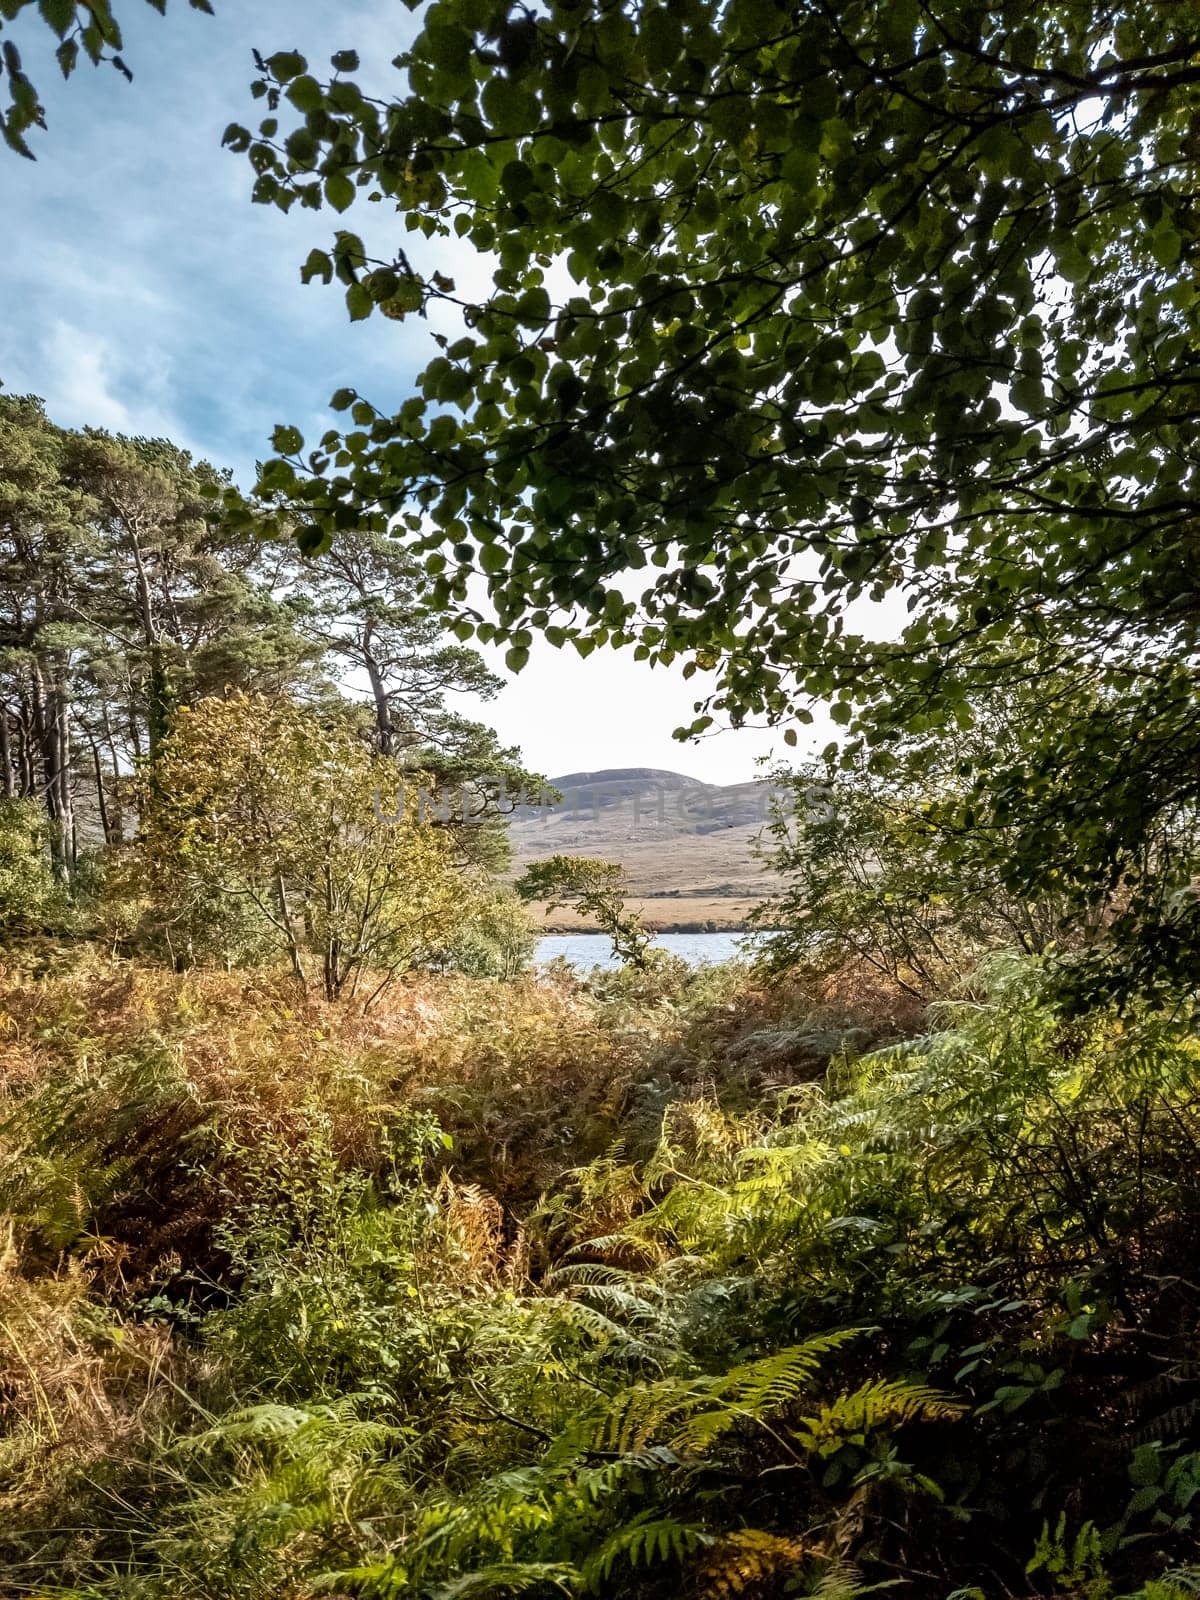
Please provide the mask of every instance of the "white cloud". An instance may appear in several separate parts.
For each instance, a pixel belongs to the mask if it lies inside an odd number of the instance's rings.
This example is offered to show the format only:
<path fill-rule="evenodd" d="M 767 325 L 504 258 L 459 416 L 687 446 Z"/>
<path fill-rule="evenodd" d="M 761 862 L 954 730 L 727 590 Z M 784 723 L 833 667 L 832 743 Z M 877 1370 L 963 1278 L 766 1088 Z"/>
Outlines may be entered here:
<path fill-rule="evenodd" d="M 136 426 L 134 416 L 116 392 L 118 382 L 111 346 L 101 335 L 80 330 L 63 321 L 52 324 L 42 352 L 41 387 L 49 412 L 63 424 L 77 426 L 88 424 L 119 432 L 133 432 Z"/>

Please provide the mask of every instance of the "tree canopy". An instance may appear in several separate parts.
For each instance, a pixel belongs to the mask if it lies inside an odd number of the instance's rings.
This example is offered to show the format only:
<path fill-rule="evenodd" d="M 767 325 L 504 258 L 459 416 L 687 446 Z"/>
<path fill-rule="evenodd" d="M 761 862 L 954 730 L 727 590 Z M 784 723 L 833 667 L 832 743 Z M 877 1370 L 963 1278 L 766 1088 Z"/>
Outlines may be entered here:
<path fill-rule="evenodd" d="M 1069 800 L 1081 895 L 1120 877 L 1179 791 L 1170 774 L 1200 756 L 1194 689 L 1197 361 L 1200 20 L 1189 4 L 872 3 L 670 0 L 618 8 L 561 0 L 530 12 L 485 0 L 436 0 L 400 66 L 406 82 L 393 100 L 362 92 L 354 50 L 340 51 L 327 78 L 294 51 L 272 54 L 255 89 L 269 113 L 256 132 L 234 126 L 225 138 L 254 164 L 256 200 L 281 206 L 394 205 L 410 238 L 379 260 L 345 227 L 306 260 L 304 277 L 342 282 L 351 318 L 419 316 L 441 301 L 461 308 L 462 337 L 440 334 L 411 395 L 393 415 L 348 388 L 332 397 L 353 425 L 308 447 L 295 428 L 280 427 L 261 485 L 299 511 L 311 550 L 361 522 L 404 531 L 462 630 L 507 641 L 510 666 L 522 667 L 535 629 L 556 643 L 630 645 L 646 660 L 717 670 L 720 688 L 694 721 L 809 718 L 812 699 L 831 701 L 834 721 L 872 745 L 970 720 L 973 696 L 1066 665 L 1091 675 L 1100 709 L 1065 728 L 1038 729 L 986 789 L 1020 799 L 1028 826 L 1018 874 L 1050 871 L 1043 818 Z M 496 263 L 487 293 L 460 292 L 447 274 L 462 239 Z M 483 573 L 493 615 L 479 611 L 471 579 Z"/>
<path fill-rule="evenodd" d="M 1120 894 L 1082 901 L 1048 880 L 1038 894 L 1014 892 L 1012 864 L 1021 854 L 1021 841 L 993 815 L 980 819 L 971 780 L 1011 732 L 1037 720 L 1067 722 L 1087 707 L 1080 687 L 1065 675 L 972 707 L 973 724 L 904 741 L 882 773 L 864 758 L 848 769 L 830 761 L 807 763 L 772 774 L 773 817 L 759 848 L 787 885 L 783 893 L 758 907 L 752 919 L 768 933 L 763 951 L 776 970 L 828 975 L 855 968 L 873 971 L 925 1002 L 946 998 L 1001 950 L 1039 959 L 1053 951 L 1074 983 L 1090 978 L 1104 943 L 1104 931 L 1127 907 Z M 1177 826 L 1143 863 L 1147 884 L 1161 884 L 1169 855 L 1196 857 L 1196 833 Z"/>
<path fill-rule="evenodd" d="M 172 913 L 161 910 L 164 899 L 186 930 L 192 905 L 209 898 L 246 902 L 271 932 L 302 987 L 307 987 L 309 956 L 319 965 L 325 997 L 335 1000 L 369 970 L 373 989 L 440 948 L 470 915 L 472 886 L 456 868 L 451 837 L 394 804 L 406 783 L 393 760 L 374 753 L 345 726 L 329 725 L 295 702 L 238 694 L 208 699 L 182 711 L 151 772 L 152 789 L 139 848 L 144 868 L 158 887 L 159 915 L 169 928 Z"/>
<path fill-rule="evenodd" d="M 443 638 L 437 622 L 422 606 L 418 570 L 397 544 L 348 534 L 333 562 L 303 560 L 289 539 L 271 543 L 214 516 L 204 489 L 220 489 L 229 477 L 168 442 L 57 428 L 34 397 L 0 397 L 0 797 L 41 802 L 58 876 L 72 878 L 81 853 L 126 839 L 144 810 L 145 787 L 131 781 L 137 769 L 154 764 L 181 708 L 230 691 L 303 702 L 315 719 L 344 726 L 368 749 L 417 774 L 437 797 L 439 818 L 460 861 L 495 865 L 506 852 L 502 796 L 536 784 L 513 749 L 501 746 L 492 730 L 454 709 L 453 695 L 489 695 L 497 685 L 476 651 Z"/>

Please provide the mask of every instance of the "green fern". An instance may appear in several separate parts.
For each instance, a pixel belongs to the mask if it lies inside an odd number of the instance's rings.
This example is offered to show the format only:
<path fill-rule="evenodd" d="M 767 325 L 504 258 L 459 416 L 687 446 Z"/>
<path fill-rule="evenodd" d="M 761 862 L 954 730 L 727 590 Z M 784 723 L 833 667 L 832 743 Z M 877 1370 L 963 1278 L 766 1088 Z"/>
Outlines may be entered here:
<path fill-rule="evenodd" d="M 802 1344 L 784 1349 L 771 1356 L 737 1366 L 713 1382 L 713 1393 L 750 1416 L 761 1416 L 780 1409 L 795 1400 L 811 1383 L 824 1359 L 868 1330 L 849 1328 L 811 1337 Z"/>
<path fill-rule="evenodd" d="M 759 1360 L 739 1365 L 720 1375 L 676 1376 L 628 1387 L 610 1399 L 590 1422 L 585 1437 L 590 1448 L 628 1454 L 658 1441 L 676 1450 L 701 1451 L 741 1419 L 762 1422 L 796 1400 L 813 1381 L 822 1359 L 858 1335 L 861 1330 L 849 1329 L 822 1335 Z"/>
<path fill-rule="evenodd" d="M 805 1417 L 793 1431 L 793 1436 L 805 1449 L 820 1455 L 829 1455 L 847 1443 L 864 1444 L 869 1433 L 884 1427 L 899 1427 L 918 1420 L 945 1420 L 960 1417 L 966 1408 L 943 1393 L 921 1383 L 905 1380 L 877 1380 L 839 1397 L 813 1416 Z"/>
<path fill-rule="evenodd" d="M 581 1575 L 575 1567 L 565 1563 L 537 1562 L 500 1562 L 487 1565 L 438 1585 L 430 1591 L 430 1600 L 461 1600 L 465 1597 L 483 1596 L 490 1600 L 492 1596 L 528 1594 L 545 1585 L 551 1585 L 565 1592 L 579 1583 Z"/>
<path fill-rule="evenodd" d="M 583 1566 L 582 1577 L 586 1588 L 596 1593 L 612 1593 L 608 1586 L 616 1568 L 624 1564 L 633 1569 L 642 1569 L 671 1562 L 681 1563 L 692 1553 L 713 1543 L 713 1535 L 694 1525 L 682 1523 L 672 1518 L 644 1515 L 609 1536 Z"/>

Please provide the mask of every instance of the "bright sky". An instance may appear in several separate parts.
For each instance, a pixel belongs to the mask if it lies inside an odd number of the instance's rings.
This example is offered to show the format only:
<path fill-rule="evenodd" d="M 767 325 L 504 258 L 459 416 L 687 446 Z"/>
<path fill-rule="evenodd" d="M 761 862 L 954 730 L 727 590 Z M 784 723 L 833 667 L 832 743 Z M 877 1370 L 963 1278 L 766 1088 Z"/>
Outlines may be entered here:
<path fill-rule="evenodd" d="M 69 86 L 62 85 L 45 25 L 25 18 L 10 31 L 48 107 L 50 130 L 32 136 L 36 165 L 0 151 L 0 210 L 6 247 L 0 254 L 0 378 L 8 391 L 40 394 L 58 423 L 167 436 L 250 480 L 276 422 L 296 423 L 311 439 L 337 420 L 323 408 L 335 388 L 350 384 L 379 401 L 400 402 L 429 353 L 428 330 L 421 322 L 349 324 L 339 291 L 299 284 L 299 262 L 334 230 L 333 214 L 295 210 L 290 216 L 249 203 L 249 164 L 218 146 L 230 121 L 256 123 L 251 50 L 297 49 L 322 66 L 336 48 L 358 47 L 366 74 L 388 75 L 387 64 L 413 30 L 412 16 L 398 0 L 216 0 L 218 16 L 206 17 L 173 0 L 167 20 L 130 0 L 121 8 L 132 86 L 108 68 L 79 67 Z M 718 783 L 752 777 L 758 757 L 785 749 L 780 736 L 761 730 L 724 731 L 687 746 L 671 740 L 672 729 L 689 719 L 700 681 L 635 662 L 627 653 L 603 652 L 585 660 L 543 645 L 484 713 L 505 741 L 521 745 L 530 765 L 549 774 L 632 765 L 672 768 Z M 824 723 L 810 733 L 818 749 L 831 734 Z M 349 223 L 365 234 L 368 218 L 355 210 Z M 446 264 L 461 276 L 462 259 Z"/>

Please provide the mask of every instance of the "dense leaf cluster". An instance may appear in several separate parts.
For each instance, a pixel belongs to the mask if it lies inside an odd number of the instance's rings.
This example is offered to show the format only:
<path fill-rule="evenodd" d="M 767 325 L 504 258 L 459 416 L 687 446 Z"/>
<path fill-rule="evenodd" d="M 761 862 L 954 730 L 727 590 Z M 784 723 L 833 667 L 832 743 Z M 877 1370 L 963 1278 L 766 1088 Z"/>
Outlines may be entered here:
<path fill-rule="evenodd" d="M 336 506 L 400 508 L 414 500 L 437 521 L 439 545 L 466 544 L 443 583 L 450 599 L 458 569 L 484 565 L 505 627 L 532 612 L 582 604 L 620 636 L 638 608 L 601 592 L 609 575 L 657 558 L 665 570 L 644 595 L 651 651 L 731 647 L 730 626 L 749 620 L 747 677 L 728 667 L 733 705 L 780 707 L 769 665 L 782 650 L 816 691 L 842 689 L 838 667 L 860 662 L 832 624 L 852 598 L 906 576 L 928 603 L 972 592 L 975 628 L 1002 645 L 1010 622 L 1059 599 L 1073 621 L 1107 593 L 1099 638 L 1118 612 L 1142 614 L 1150 561 L 1160 610 L 1177 584 L 1168 560 L 1188 520 L 1194 292 L 1185 264 L 1193 233 L 1195 36 L 1185 7 L 1140 7 L 1115 21 L 1102 7 L 956 8 L 929 16 L 908 5 L 788 12 L 770 4 L 649 6 L 629 13 L 568 5 L 522 21 L 487 3 L 447 0 L 430 9 L 406 63 L 412 97 L 380 105 L 340 76 L 321 86 L 295 54 L 269 58 L 269 94 L 305 119 L 284 138 L 276 116 L 250 145 L 261 200 L 316 202 L 336 178 L 395 203 L 421 233 L 462 236 L 499 259 L 492 292 L 467 310 L 468 332 L 429 365 L 413 398 L 394 419 L 365 416 L 312 494 L 321 538 L 337 530 Z M 368 270 L 356 240 L 343 233 L 329 259 L 349 281 L 351 312 L 406 299 L 413 274 Z M 914 646 L 957 641 L 923 605 L 905 648 L 886 646 L 873 661 L 893 675 Z M 796 573 L 791 558 L 811 554 L 820 567 Z M 451 293 L 432 277 L 419 296 Z"/>
<path fill-rule="evenodd" d="M 354 422 L 306 455 L 296 430 L 283 430 L 263 484 L 300 506 L 306 544 L 319 549 L 363 518 L 407 529 L 443 603 L 471 624 L 469 579 L 484 573 L 495 620 L 474 620 L 522 666 L 534 631 L 585 652 L 604 642 L 718 671 L 721 689 L 697 718 L 801 715 L 814 695 L 871 744 L 968 720 L 980 691 L 1067 664 L 1093 674 L 1109 709 L 1037 735 L 993 786 L 1029 823 L 1015 877 L 1043 875 L 1051 863 L 1040 833 L 1071 788 L 1069 873 L 1088 894 L 1120 877 L 1172 802 L 1172 771 L 1195 758 L 1196 244 L 1200 27 L 1186 4 L 819 4 L 669 0 L 618 8 L 562 0 L 530 14 L 484 0 L 442 0 L 426 9 L 394 100 L 364 94 L 349 50 L 325 81 L 295 52 L 272 55 L 256 88 L 271 112 L 256 134 L 234 126 L 226 138 L 252 160 L 258 201 L 347 209 L 356 199 L 396 208 L 436 262 L 461 238 L 495 264 L 485 292 L 462 292 L 403 248 L 379 261 L 346 229 L 309 257 L 304 276 L 342 281 L 351 317 L 407 316 L 449 299 L 462 309 L 462 337 L 442 335 L 410 398 L 391 416 L 348 389 L 333 398 Z"/>

